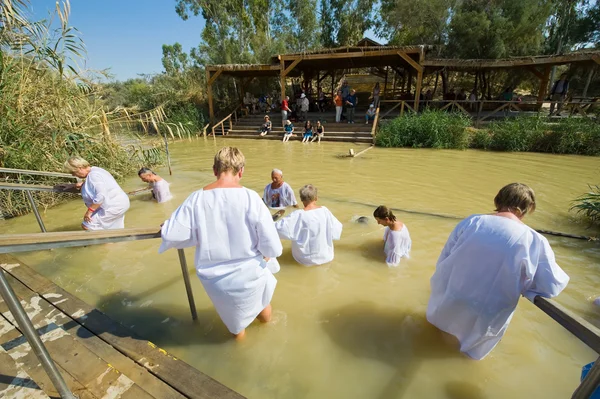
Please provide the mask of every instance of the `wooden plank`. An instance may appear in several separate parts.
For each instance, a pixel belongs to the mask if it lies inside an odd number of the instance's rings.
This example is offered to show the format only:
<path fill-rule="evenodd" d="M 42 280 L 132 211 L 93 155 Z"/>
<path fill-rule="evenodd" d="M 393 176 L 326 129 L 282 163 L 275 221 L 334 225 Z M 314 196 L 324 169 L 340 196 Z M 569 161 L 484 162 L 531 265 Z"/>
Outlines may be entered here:
<path fill-rule="evenodd" d="M 303 60 L 335 59 L 361 58 L 376 57 L 397 55 L 398 50 L 394 49 L 382 50 L 361 50 L 357 49 L 357 51 L 338 53 L 305 54 L 291 55 L 282 55 L 280 59 L 287 61 L 295 59 L 299 57 Z M 405 50 L 402 51 L 407 54 L 419 54 L 419 49 L 411 50 Z"/>
<path fill-rule="evenodd" d="M 590 323 L 569 311 L 561 305 L 554 301 L 539 296 L 534 297 L 534 304 L 570 332 L 591 348 L 600 354 L 600 330 Z"/>
<path fill-rule="evenodd" d="M 285 62 L 282 58 L 281 61 L 281 67 L 280 80 L 280 84 L 281 96 L 280 100 L 282 103 L 286 96 L 286 77 L 284 73 L 285 69 Z"/>
<path fill-rule="evenodd" d="M 116 350 L 128 357 L 151 374 L 169 385 L 185 396 L 192 398 L 212 398 L 239 399 L 244 397 L 239 394 L 166 352 L 152 343 L 139 337 L 132 331 L 59 287 L 49 281 L 43 284 L 46 288 L 40 295 L 48 300 L 60 295 L 61 301 L 55 301 L 54 306 L 66 314 L 86 314 L 86 319 L 80 318 L 76 320 L 79 324 L 95 334 L 98 338 L 112 346 Z M 36 272 L 21 263 L 18 267 L 11 267 L 8 273 L 30 289 L 27 279 Z M 45 277 L 39 276 L 34 283 L 39 285 L 39 280 Z"/>
<path fill-rule="evenodd" d="M 403 52 L 399 51 L 398 50 L 397 54 L 413 67 L 417 72 L 422 73 L 424 68 L 411 58 L 410 56 Z"/>
<path fill-rule="evenodd" d="M 596 63 L 600 65 L 600 54 L 596 54 L 592 56 L 592 60 L 596 62 Z"/>
<path fill-rule="evenodd" d="M 182 395 L 168 385 L 151 374 L 144 368 L 119 352 L 74 320 L 87 318 L 83 309 L 79 309 L 75 313 L 62 317 L 57 314 L 53 316 L 53 322 L 72 336 L 82 338 L 78 341 L 105 362 L 124 374 L 134 382 L 155 398 L 174 399 L 182 399 Z M 49 291 L 44 301 L 38 303 L 42 310 L 41 314 L 50 315 L 49 309 L 57 309 L 52 303 L 65 300 L 61 294 L 51 292 L 54 285 L 48 280 L 44 278 L 40 279 L 40 275 L 28 268 L 24 268 L 20 270 L 21 278 L 32 283 L 30 287 L 26 287 L 20 281 L 9 276 L 11 285 L 19 297 L 29 299 L 33 294 L 32 288 L 38 291 Z M 0 255 L 0 263 L 12 264 L 14 268 L 18 261 L 13 257 L 6 255 Z M 0 336 L 0 340 L 8 341 L 17 338 L 14 336 Z M 3 307 L 0 299 L 0 312 L 8 309 Z M 40 319 L 35 319 L 38 324 Z"/>
<path fill-rule="evenodd" d="M 583 52 L 581 53 L 574 53 L 559 55 L 535 57 L 522 57 L 511 59 L 488 60 L 480 59 L 461 60 L 453 59 L 425 59 L 423 63 L 424 67 L 448 67 L 460 69 L 485 69 L 504 68 L 543 65 L 555 65 L 579 62 L 584 62 L 593 60 L 596 61 L 600 56 L 600 52 L 593 53 L 591 52 Z"/>
<path fill-rule="evenodd" d="M 282 74 L 284 77 L 287 76 L 302 59 L 298 58 L 299 59 L 296 59 L 286 68 L 282 71 Z M 282 63 L 282 66 L 285 67 L 285 63 Z"/>

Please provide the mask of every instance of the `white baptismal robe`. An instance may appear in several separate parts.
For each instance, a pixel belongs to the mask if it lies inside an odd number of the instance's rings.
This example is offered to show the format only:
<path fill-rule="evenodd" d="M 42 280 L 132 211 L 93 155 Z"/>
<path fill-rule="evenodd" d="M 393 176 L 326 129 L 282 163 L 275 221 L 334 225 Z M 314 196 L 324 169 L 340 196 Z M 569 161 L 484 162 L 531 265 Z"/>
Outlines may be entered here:
<path fill-rule="evenodd" d="M 293 206 L 298 205 L 293 191 L 291 187 L 288 183 L 284 182 L 279 188 L 275 189 L 272 188 L 271 183 L 266 186 L 264 190 L 263 196 L 263 200 L 267 205 L 269 207 L 275 209 L 283 209 L 289 206 Z"/>
<path fill-rule="evenodd" d="M 154 197 L 158 203 L 161 203 L 169 201 L 173 198 L 170 191 L 170 184 L 165 180 L 163 179 L 158 181 L 151 183 L 152 192 Z"/>
<path fill-rule="evenodd" d="M 476 360 L 482 359 L 498 344 L 506 330 L 513 315 L 521 295 L 532 301 L 536 295 L 550 298 L 559 294 L 567 285 L 569 277 L 556 263 L 554 254 L 546 238 L 524 224 L 504 217 L 492 215 L 473 215 L 459 223 L 450 236 L 438 260 L 435 272 L 431 279 L 431 294 L 427 311 L 427 319 L 432 324 L 456 337 L 460 343 L 460 350 Z"/>
<path fill-rule="evenodd" d="M 183 248 L 196 246 L 195 263 L 197 274 L 221 318 L 231 333 L 236 334 L 246 328 L 271 301 L 277 282 L 263 257 L 274 258 L 281 255 L 282 247 L 270 213 L 258 194 L 246 188 L 219 188 L 205 191 L 199 190 L 190 195 L 162 226 L 162 241 L 159 254 L 170 248 Z"/>
<path fill-rule="evenodd" d="M 384 237 L 384 252 L 386 256 L 386 262 L 388 266 L 398 266 L 402 257 L 409 258 L 409 254 L 411 249 L 411 240 L 409 232 L 405 224 L 399 231 L 392 230 L 388 227 L 385 228 Z"/>
<path fill-rule="evenodd" d="M 332 261 L 334 257 L 334 253 L 333 240 L 339 240 L 342 232 L 342 225 L 326 207 L 322 207 L 308 211 L 298 210 L 292 213 L 288 216 L 276 222 L 275 225 L 280 237 L 292 241 L 292 255 L 296 261 L 306 266 L 319 265 Z"/>
<path fill-rule="evenodd" d="M 88 208 L 93 204 L 102 204 L 92 215 L 90 222 L 84 221 L 83 224 L 90 230 L 120 229 L 124 228 L 124 216 L 130 205 L 128 195 L 124 192 L 110 173 L 103 169 L 98 167 L 92 167 L 88 175 L 87 175 L 84 183 L 81 188 L 81 195 L 84 202 Z"/>

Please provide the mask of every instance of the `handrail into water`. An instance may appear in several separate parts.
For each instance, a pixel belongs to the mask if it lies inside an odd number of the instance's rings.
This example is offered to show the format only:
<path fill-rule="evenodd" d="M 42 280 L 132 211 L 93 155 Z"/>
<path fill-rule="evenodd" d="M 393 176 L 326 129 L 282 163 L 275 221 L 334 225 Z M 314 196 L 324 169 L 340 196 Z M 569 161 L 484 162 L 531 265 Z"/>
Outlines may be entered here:
<path fill-rule="evenodd" d="M 232 121 L 231 119 L 232 115 L 233 115 L 237 123 L 237 111 L 243 106 L 240 104 L 228 115 L 221 120 L 212 127 L 212 136 L 215 137 L 215 130 L 217 126 L 221 125 L 222 135 L 225 136 L 224 122 L 229 119 L 229 129 L 230 131 L 233 127 Z"/>
<path fill-rule="evenodd" d="M 106 243 L 160 238 L 160 232 L 154 227 L 105 231 L 83 232 L 63 232 L 8 235 L 0 236 L 0 253 L 10 253 L 49 249 L 94 245 Z M 600 330 L 591 324 L 554 301 L 537 295 L 532 303 L 596 352 L 600 354 Z M 595 367 L 591 370 L 573 395 L 574 399 L 581 399 L 588 398 L 600 382 L 600 361 L 597 361 Z M 193 320 L 197 319 L 195 305 L 183 249 L 178 249 L 179 257 Z M 10 293 L 5 293 L 3 289 L 2 293 L 5 298 L 10 297 Z"/>
<path fill-rule="evenodd" d="M 28 170 L 8 168 L 0 168 L 0 173 L 21 174 L 33 175 L 44 176 L 61 177 L 65 178 L 78 179 L 78 178 L 69 174 L 65 173 L 54 172 L 40 171 Z"/>

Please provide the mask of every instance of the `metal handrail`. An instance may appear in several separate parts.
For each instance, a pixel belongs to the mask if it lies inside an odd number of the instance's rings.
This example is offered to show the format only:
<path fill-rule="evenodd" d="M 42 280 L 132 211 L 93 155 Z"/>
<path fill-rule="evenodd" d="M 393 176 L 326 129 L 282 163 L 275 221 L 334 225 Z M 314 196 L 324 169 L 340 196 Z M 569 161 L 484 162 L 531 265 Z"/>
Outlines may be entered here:
<path fill-rule="evenodd" d="M 44 176 L 60 177 L 73 179 L 77 179 L 77 177 L 71 175 L 66 173 L 53 172 L 41 171 L 28 170 L 8 168 L 0 168 L 0 173 L 21 174 Z"/>

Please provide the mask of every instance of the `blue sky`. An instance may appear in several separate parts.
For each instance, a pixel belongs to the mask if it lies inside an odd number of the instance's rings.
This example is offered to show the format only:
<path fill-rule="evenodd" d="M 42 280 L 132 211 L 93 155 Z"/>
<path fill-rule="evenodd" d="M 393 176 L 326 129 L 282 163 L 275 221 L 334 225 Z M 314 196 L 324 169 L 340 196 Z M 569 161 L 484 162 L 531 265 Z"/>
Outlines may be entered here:
<path fill-rule="evenodd" d="M 86 68 L 96 70 L 110 68 L 110 72 L 118 81 L 137 77 L 138 74 L 152 74 L 159 73 L 163 70 L 161 62 L 163 44 L 180 43 L 186 53 L 199 44 L 201 32 L 205 24 L 202 16 L 192 16 L 185 22 L 175 13 L 175 0 L 70 0 L 71 7 L 70 24 L 79 30 L 86 46 L 87 54 Z M 49 11 L 55 10 L 55 0 L 30 0 L 34 20 L 48 19 Z M 365 35 L 378 40 L 371 31 Z"/>
<path fill-rule="evenodd" d="M 175 13 L 175 0 L 71 0 L 71 10 L 70 25 L 75 27 L 80 31 L 88 52 L 87 68 L 98 70 L 108 68 L 117 79 L 122 80 L 136 77 L 138 73 L 158 73 L 162 71 L 162 44 L 181 43 L 186 52 L 198 45 L 204 22 L 201 17 L 192 17 L 185 22 Z M 55 0 L 31 0 L 31 7 L 35 19 L 47 19 L 49 10 L 55 9 Z"/>

